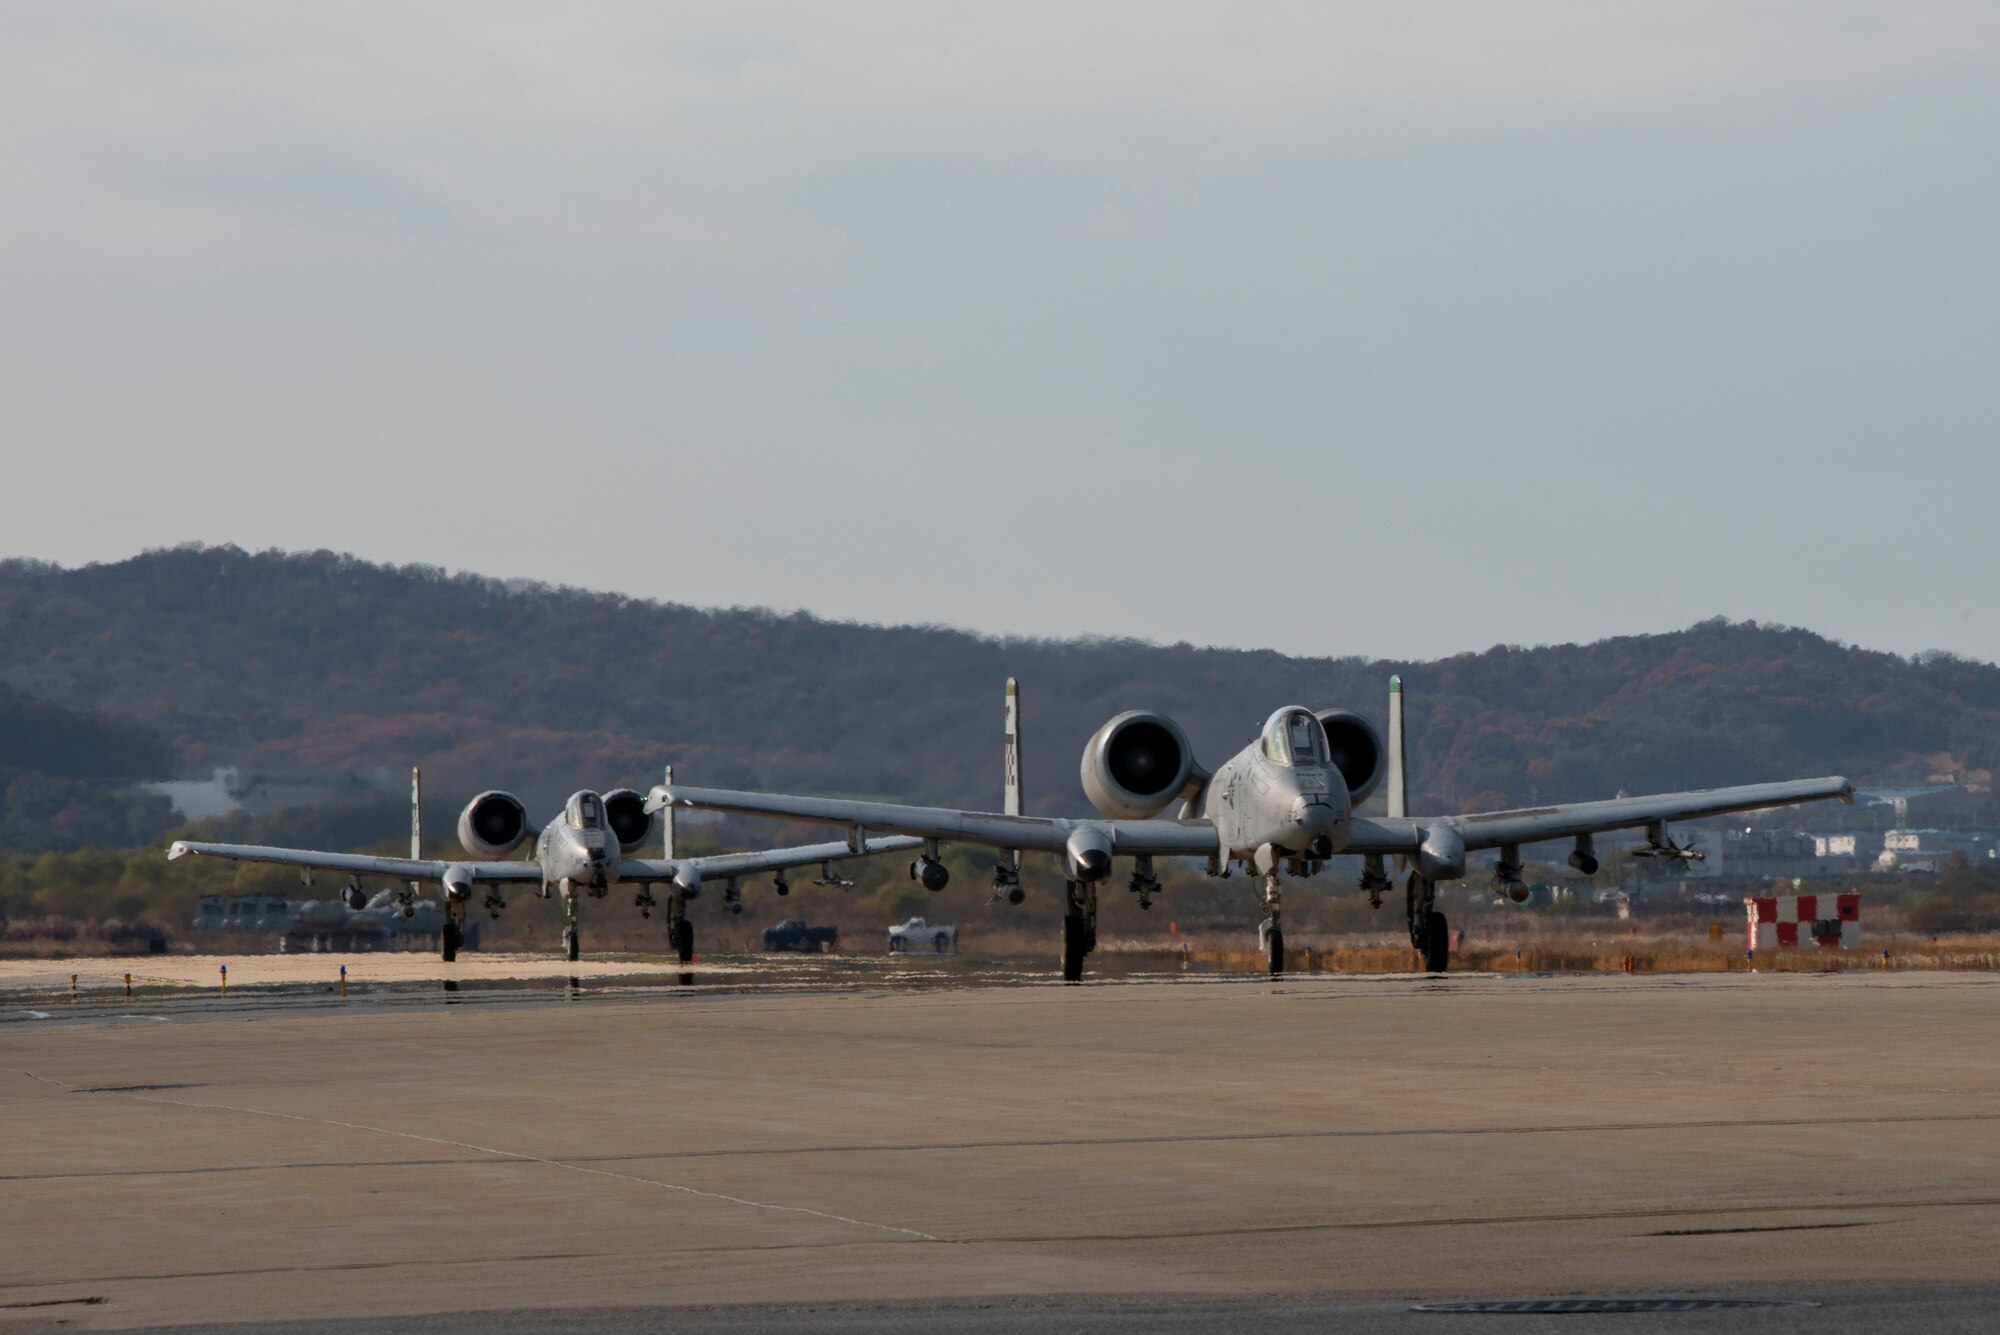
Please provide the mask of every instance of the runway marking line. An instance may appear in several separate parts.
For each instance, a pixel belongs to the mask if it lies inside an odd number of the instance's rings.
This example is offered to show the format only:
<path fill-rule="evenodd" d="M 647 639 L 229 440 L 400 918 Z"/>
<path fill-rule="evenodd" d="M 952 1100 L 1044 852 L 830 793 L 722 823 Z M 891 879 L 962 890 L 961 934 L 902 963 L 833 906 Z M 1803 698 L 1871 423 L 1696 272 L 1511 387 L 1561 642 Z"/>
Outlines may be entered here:
<path fill-rule="evenodd" d="M 694 1150 L 578 1157 L 574 1162 L 623 1161 L 822 1154 L 935 1152 L 1027 1148 L 1073 1148 L 1298 1140 L 1580 1134 L 1725 1129 L 1744 1129 L 2000 1121 L 2000 1113 L 1942 1113 L 1868 1116 L 1747 1119 L 1704 1119 L 1664 1122 L 1583 1123 L 1513 1126 L 1300 1129 L 1257 1132 L 1171 1133 L 1143 1136 L 954 1141 Z"/>
<path fill-rule="evenodd" d="M 55 1280 L 0 1282 L 0 1292 L 87 1284 L 98 1284 L 386 1270 L 408 1267 L 435 1268 L 551 1262 L 648 1260 L 663 1254 L 654 1248 L 635 1252 L 597 1252 L 508 1254 L 484 1257 L 443 1258 L 428 1256 L 403 1259 L 188 1271 L 91 1275 Z M 872 1239 L 814 1243 L 729 1244 L 674 1248 L 670 1255 L 680 1257 L 708 1254 L 744 1254 L 770 1252 L 828 1251 L 852 1248 L 917 1246 L 920 1240 Z M 0 1308 L 38 1305 L 33 1302 L 0 1303 Z M 63 1299 L 64 1303 L 105 1300 Z"/>
<path fill-rule="evenodd" d="M 726 1148 L 572 1156 L 554 1163 L 590 1172 L 581 1165 L 718 1158 L 930 1152 L 943 1153 L 999 1149 L 1075 1148 L 1336 1139 L 1631 1133 L 1686 1130 L 1828 1127 L 2000 1121 L 2000 1113 L 1937 1113 L 1875 1116 L 1715 1119 L 1664 1122 L 1571 1123 L 1536 1126 L 1303 1129 L 1256 1132 L 1185 1133 L 1119 1137 L 1092 1137 Z M 175 1168 L 145 1168 L 43 1173 L 0 1174 L 0 1182 L 220 1174 L 237 1172 L 298 1171 L 368 1167 L 433 1167 L 484 1163 L 482 1158 L 420 1158 L 361 1161 L 316 1161 Z M 172 1089 L 173 1085 L 119 1087 L 65 1087 L 79 1093 L 125 1093 L 150 1089 Z M 488 1155 L 509 1153 L 466 1146 Z M 190 1107 L 227 1107 L 189 1103 Z"/>
<path fill-rule="evenodd" d="M 102 1305 L 108 1300 L 100 1294 L 82 1297 L 19 1301 L 0 1303 L 0 1310 L 10 1310 L 43 1308 L 72 1305 Z"/>
<path fill-rule="evenodd" d="M 153 1097 L 139 1094 L 104 1091 L 98 1096 L 121 1098 L 132 1102 L 236 1113 L 334 1127 L 460 1149 L 509 1161 L 537 1164 L 585 1175 L 597 1176 L 776 1213 L 792 1213 L 939 1243 L 947 1240 L 914 1229 L 844 1216 L 807 1207 L 758 1201 L 675 1183 L 571 1163 L 546 1157 L 384 1127 L 271 1110 L 216 1103 Z M 77 1093 L 98 1092 L 16 1067 L 15 1072 L 33 1081 Z"/>
<path fill-rule="evenodd" d="M 1863 1220 L 1859 1221 L 1781 1225 L 1747 1226 L 1700 1229 L 1686 1229 L 1664 1230 L 1636 1235 L 1643 1237 L 1683 1237 L 1848 1229 L 1872 1226 L 1879 1221 Z"/>
<path fill-rule="evenodd" d="M 1272 1235 L 1341 1231 L 1373 1231 L 1629 1220 L 1781 1213 L 1835 1213 L 1854 1210 L 1903 1211 L 2000 1207 L 2000 1197 L 1974 1197 L 1957 1199 L 1778 1204 L 1717 1207 L 1663 1207 L 1617 1211 L 1313 1222 L 1281 1225 L 1253 1225 L 1126 1234 L 1028 1235 L 965 1238 L 962 1242 L 1020 1245 L 1186 1240 L 1211 1237 Z M 1853 1226 L 1841 1224 L 1791 1226 L 1800 1228 Z M 1789 1231 L 1729 1229 L 1716 1232 Z"/>

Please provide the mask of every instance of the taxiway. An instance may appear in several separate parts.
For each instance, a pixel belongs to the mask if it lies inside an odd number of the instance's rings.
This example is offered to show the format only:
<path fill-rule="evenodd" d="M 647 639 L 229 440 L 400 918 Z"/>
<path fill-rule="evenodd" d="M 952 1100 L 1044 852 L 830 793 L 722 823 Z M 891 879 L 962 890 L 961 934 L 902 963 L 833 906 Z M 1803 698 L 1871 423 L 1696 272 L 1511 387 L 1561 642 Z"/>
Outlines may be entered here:
<path fill-rule="evenodd" d="M 1911 1294 L 1990 1284 L 2000 1245 L 2000 980 L 1988 974 L 1254 979 L 734 993 L 679 989 L 302 1010 L 232 999 L 160 1019 L 100 1006 L 0 1026 L 1 1313 L 86 1327 L 377 1319 L 439 1313 L 440 1329 L 471 1329 L 469 1313 L 595 1310 L 708 1312 L 777 1303 L 841 1330 L 856 1303 L 945 1304 L 951 1329 L 988 1330 L 978 1312 L 1060 1302 L 1114 1315 L 1136 1303 L 1249 1304 L 1278 1316 L 1316 1304 L 1401 1315 L 1409 1300 L 1568 1293 Z"/>

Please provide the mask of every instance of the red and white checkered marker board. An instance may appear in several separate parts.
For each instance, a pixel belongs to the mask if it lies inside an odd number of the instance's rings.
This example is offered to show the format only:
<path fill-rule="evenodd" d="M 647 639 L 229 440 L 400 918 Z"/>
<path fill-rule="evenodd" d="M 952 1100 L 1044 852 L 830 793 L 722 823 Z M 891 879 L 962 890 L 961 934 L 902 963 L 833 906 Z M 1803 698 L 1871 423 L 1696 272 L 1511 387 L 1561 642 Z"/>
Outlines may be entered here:
<path fill-rule="evenodd" d="M 1857 949 L 1861 947 L 1860 893 L 1831 895 L 1798 895 L 1751 897 L 1745 900 L 1748 922 L 1748 945 L 1750 949 L 1793 948 L 1808 940 L 1822 947 Z"/>

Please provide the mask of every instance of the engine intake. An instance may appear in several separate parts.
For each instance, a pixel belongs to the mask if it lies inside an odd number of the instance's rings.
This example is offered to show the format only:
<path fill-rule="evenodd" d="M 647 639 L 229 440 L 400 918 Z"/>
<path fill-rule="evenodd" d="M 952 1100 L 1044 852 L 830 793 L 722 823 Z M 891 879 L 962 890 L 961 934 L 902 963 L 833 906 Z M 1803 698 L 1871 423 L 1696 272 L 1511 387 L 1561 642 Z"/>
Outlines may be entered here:
<path fill-rule="evenodd" d="M 1360 715 L 1345 710 L 1324 710 L 1317 714 L 1327 737 L 1330 759 L 1347 783 L 1351 807 L 1357 807 L 1370 796 L 1382 780 L 1387 767 L 1387 752 L 1380 735 L 1368 721 Z"/>
<path fill-rule="evenodd" d="M 526 811 L 522 803 L 510 793 L 490 789 L 472 799 L 461 814 L 457 830 L 459 841 L 466 851 L 480 857 L 501 857 L 518 847 L 531 833 Z"/>
<path fill-rule="evenodd" d="M 645 797 L 634 789 L 620 788 L 604 794 L 602 798 L 606 822 L 610 830 L 619 843 L 622 856 L 630 856 L 640 850 L 652 832 L 653 816 L 645 810 Z"/>
<path fill-rule="evenodd" d="M 1081 769 L 1082 786 L 1094 807 L 1105 816 L 1120 819 L 1143 819 L 1155 816 L 1185 789 L 1194 772 L 1193 752 L 1182 730 L 1168 716 L 1148 711 L 1129 711 L 1115 717 L 1094 733 L 1084 748 Z"/>

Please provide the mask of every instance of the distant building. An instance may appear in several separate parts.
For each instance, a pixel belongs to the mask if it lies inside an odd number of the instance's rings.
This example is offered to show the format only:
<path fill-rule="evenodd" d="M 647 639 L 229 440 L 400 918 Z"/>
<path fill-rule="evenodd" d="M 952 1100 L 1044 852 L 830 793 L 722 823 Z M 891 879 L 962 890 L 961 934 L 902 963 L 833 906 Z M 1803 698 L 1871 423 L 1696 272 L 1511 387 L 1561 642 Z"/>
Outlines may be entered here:
<path fill-rule="evenodd" d="M 1875 870 L 1886 872 L 1938 871 L 1955 853 L 1962 853 L 1969 861 L 2000 859 L 2000 834 L 1990 831 L 1945 830 L 1938 829 L 1893 829 L 1883 835 L 1883 847 L 1874 864 Z"/>

